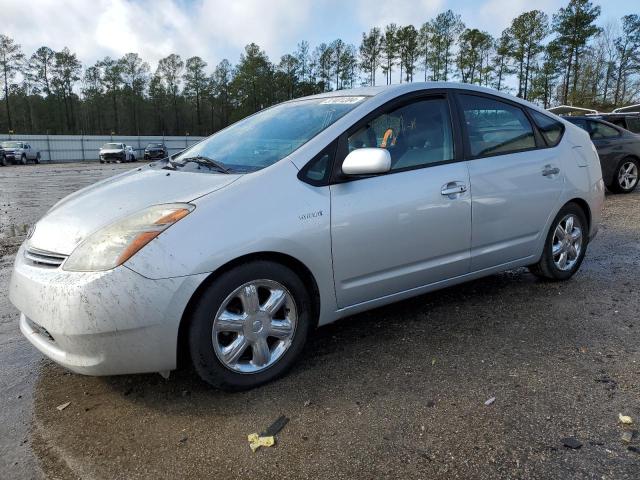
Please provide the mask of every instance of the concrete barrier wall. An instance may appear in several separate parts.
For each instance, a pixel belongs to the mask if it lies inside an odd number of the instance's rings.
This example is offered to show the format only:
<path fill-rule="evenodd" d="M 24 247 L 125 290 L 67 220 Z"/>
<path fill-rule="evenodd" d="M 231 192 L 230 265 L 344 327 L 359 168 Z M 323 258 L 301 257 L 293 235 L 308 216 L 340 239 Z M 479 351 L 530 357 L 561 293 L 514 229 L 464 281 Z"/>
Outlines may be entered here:
<path fill-rule="evenodd" d="M 98 161 L 98 155 L 99 149 L 103 144 L 111 142 L 124 143 L 133 147 L 136 152 L 136 158 L 142 159 L 145 146 L 149 143 L 164 143 L 167 147 L 170 155 L 180 152 L 188 146 L 195 144 L 207 137 L 181 136 L 113 136 L 105 135 L 101 136 L 63 135 L 14 135 L 0 134 L 0 141 L 14 140 L 25 141 L 41 153 L 41 162 L 63 162 Z"/>

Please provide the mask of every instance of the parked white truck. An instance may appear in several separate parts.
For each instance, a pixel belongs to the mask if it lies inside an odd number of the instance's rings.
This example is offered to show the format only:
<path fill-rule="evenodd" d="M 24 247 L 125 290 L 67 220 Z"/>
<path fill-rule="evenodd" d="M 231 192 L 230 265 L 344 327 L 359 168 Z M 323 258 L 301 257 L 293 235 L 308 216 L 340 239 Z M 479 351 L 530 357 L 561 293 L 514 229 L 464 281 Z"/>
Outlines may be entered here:
<path fill-rule="evenodd" d="M 4 155 L 0 161 L 4 165 L 11 161 L 14 164 L 20 163 L 21 164 L 26 165 L 28 161 L 32 161 L 35 163 L 39 163 L 40 159 L 40 152 L 32 147 L 29 143 L 21 141 L 3 141 L 1 144 Z"/>

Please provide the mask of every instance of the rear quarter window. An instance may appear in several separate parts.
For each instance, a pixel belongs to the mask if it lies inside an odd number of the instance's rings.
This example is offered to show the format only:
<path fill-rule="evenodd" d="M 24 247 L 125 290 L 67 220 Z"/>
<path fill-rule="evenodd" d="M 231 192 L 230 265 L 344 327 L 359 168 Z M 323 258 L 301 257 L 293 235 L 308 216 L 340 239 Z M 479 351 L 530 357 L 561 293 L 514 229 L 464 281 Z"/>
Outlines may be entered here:
<path fill-rule="evenodd" d="M 540 112 L 533 110 L 528 110 L 545 141 L 548 146 L 552 147 L 558 145 L 558 144 L 562 138 L 564 131 L 564 125 L 560 122 Z"/>
<path fill-rule="evenodd" d="M 635 133 L 640 133 L 640 117 L 631 117 L 627 118 L 627 129 Z"/>

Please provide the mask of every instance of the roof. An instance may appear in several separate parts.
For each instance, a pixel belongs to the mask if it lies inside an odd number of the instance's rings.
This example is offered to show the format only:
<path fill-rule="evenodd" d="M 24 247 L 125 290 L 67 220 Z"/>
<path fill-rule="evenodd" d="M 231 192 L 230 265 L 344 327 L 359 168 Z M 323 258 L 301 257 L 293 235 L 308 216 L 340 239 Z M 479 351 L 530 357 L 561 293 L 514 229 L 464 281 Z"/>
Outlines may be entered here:
<path fill-rule="evenodd" d="M 403 83 L 382 86 L 368 87 L 361 87 L 350 89 L 335 90 L 314 95 L 295 99 L 290 101 L 319 98 L 346 96 L 356 96 L 383 97 L 392 98 L 403 94 L 421 90 L 438 89 L 461 89 L 482 92 L 527 104 L 537 109 L 538 107 L 520 98 L 517 98 L 502 91 L 476 85 L 458 82 L 407 82 Z"/>
<path fill-rule="evenodd" d="M 620 107 L 613 110 L 612 113 L 640 113 L 640 104 L 632 104 L 634 105 L 629 105 L 624 107 Z"/>
<path fill-rule="evenodd" d="M 600 113 L 596 110 L 579 107 L 572 106 L 568 105 L 559 105 L 561 106 L 552 107 L 547 110 L 557 115 L 565 115 L 572 112 L 579 112 L 587 114 L 596 114 Z"/>

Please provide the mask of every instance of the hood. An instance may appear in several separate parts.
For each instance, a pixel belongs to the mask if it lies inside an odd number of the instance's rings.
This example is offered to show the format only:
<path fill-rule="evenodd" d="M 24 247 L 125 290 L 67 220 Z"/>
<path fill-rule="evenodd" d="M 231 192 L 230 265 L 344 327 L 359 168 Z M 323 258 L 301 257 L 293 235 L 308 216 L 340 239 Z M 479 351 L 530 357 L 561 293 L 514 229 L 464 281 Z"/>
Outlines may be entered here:
<path fill-rule="evenodd" d="M 100 154 L 109 153 L 119 153 L 123 151 L 125 149 L 123 148 L 119 148 L 115 149 L 100 149 Z"/>
<path fill-rule="evenodd" d="M 179 202 L 188 202 L 229 185 L 242 175 L 198 173 L 171 171 L 147 167 L 104 180 L 77 192 L 57 203 L 36 225 L 29 242 L 29 247 L 66 255 L 70 255 L 77 245 L 90 234 L 120 218 L 152 205 Z"/>

